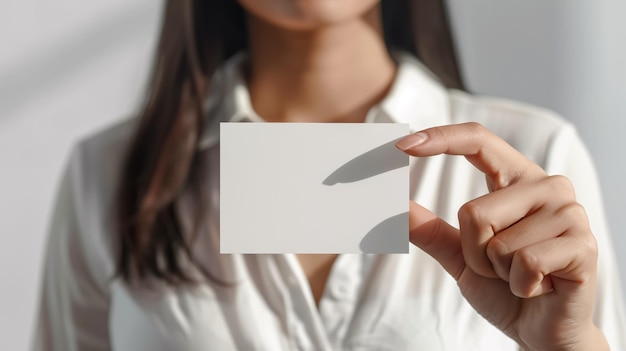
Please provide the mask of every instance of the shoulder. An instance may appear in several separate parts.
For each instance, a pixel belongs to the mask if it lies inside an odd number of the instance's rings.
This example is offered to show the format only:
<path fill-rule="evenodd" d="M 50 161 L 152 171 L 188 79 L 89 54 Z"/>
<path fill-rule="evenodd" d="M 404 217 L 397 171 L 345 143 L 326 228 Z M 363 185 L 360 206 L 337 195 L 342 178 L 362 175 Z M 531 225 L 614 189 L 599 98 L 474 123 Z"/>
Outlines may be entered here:
<path fill-rule="evenodd" d="M 137 118 L 124 120 L 86 137 L 77 142 L 72 151 L 63 181 L 65 189 L 71 194 L 74 215 L 78 231 L 86 243 L 103 244 L 107 247 L 111 247 L 110 237 L 112 218 L 112 211 L 119 176 L 128 145 L 131 141 L 137 122 Z"/>
<path fill-rule="evenodd" d="M 133 118 L 123 120 L 83 138 L 78 141 L 74 147 L 70 161 L 70 166 L 80 173 L 81 185 L 95 191 L 98 187 L 108 192 L 117 180 L 117 176 L 120 170 L 129 144 L 135 131 L 138 119 Z"/>
<path fill-rule="evenodd" d="M 449 90 L 452 123 L 477 122 L 506 141 L 539 165 L 545 167 L 549 161 L 550 155 L 557 148 L 564 143 L 579 141 L 578 137 L 572 124 L 551 110 L 512 100 L 487 96 L 473 95 L 459 90 Z"/>
<path fill-rule="evenodd" d="M 138 122 L 138 118 L 130 118 L 119 121 L 114 124 L 84 137 L 75 144 L 70 161 L 70 165 L 80 178 L 80 185 L 83 191 L 90 195 L 94 195 L 97 193 L 111 193 L 114 189 L 120 171 L 129 145 L 135 132 Z"/>
<path fill-rule="evenodd" d="M 60 183 L 48 228 L 42 291 L 41 327 L 56 329 L 55 321 L 64 318 L 70 320 L 75 317 L 79 319 L 85 316 L 106 315 L 111 278 L 115 276 L 115 255 L 111 216 L 117 176 L 126 147 L 133 133 L 135 121 L 129 119 L 83 139 L 75 145 Z M 60 296 L 63 303 L 58 305 Z M 65 339 L 60 338 L 57 343 Z"/>
<path fill-rule="evenodd" d="M 531 130 L 542 133 L 549 134 L 559 131 L 563 128 L 571 128 L 571 124 L 561 116 L 550 110 L 529 104 L 502 98 L 470 94 L 459 90 L 450 90 L 451 114 L 454 123 L 461 123 L 474 121 L 482 124 L 496 132 L 501 132 L 503 137 L 511 137 L 522 131 Z"/>
<path fill-rule="evenodd" d="M 75 151 L 83 154 L 86 156 L 106 156 L 108 161 L 115 162 L 122 157 L 135 132 L 138 120 L 137 118 L 124 119 L 84 137 L 79 140 L 75 147 Z"/>

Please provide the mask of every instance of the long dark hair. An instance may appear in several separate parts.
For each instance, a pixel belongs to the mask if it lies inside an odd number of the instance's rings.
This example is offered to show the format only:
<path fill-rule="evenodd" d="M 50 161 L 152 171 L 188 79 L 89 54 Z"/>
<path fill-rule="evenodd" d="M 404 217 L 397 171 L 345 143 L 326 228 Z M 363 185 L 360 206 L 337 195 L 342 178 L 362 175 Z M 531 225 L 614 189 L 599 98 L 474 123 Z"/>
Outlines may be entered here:
<path fill-rule="evenodd" d="M 204 120 L 203 102 L 208 93 L 209 80 L 219 66 L 236 53 L 247 48 L 247 37 L 245 13 L 235 0 L 167 0 L 151 82 L 138 126 L 127 153 L 118 188 L 116 220 L 118 232 L 116 239 L 119 250 L 117 273 L 128 281 L 153 277 L 174 285 L 193 281 L 182 261 L 193 262 L 188 236 L 184 235 L 174 205 L 184 186 L 200 186 L 193 176 L 196 163 L 196 151 Z M 382 0 L 383 29 L 387 47 L 413 53 L 449 88 L 463 89 L 463 85 L 444 1 L 440 0 Z"/>

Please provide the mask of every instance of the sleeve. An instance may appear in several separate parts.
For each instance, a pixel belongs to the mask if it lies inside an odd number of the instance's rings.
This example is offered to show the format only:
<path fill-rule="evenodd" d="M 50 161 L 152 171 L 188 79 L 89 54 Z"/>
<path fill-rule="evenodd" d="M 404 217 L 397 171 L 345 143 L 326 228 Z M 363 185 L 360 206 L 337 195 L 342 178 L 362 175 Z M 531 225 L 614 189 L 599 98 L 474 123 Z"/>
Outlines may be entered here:
<path fill-rule="evenodd" d="M 86 236 L 88 229 L 81 213 L 81 192 L 82 173 L 78 148 L 73 154 L 64 174 L 58 194 L 50 226 L 44 261 L 39 310 L 36 319 L 35 333 L 32 348 L 36 351 L 44 351 L 109 350 L 108 325 L 108 297 L 103 279 L 95 279 L 93 267 L 98 264 L 97 259 L 98 255 L 91 255 L 87 248 L 93 245 Z"/>
<path fill-rule="evenodd" d="M 601 192 L 597 175 L 589 153 L 572 125 L 567 125 L 553 138 L 546 162 L 546 172 L 553 175 L 558 174 L 565 175 L 570 179 L 574 186 L 578 202 L 583 205 L 587 213 L 592 231 L 596 237 L 598 248 L 598 270 L 594 322 L 604 333 L 612 350 L 626 350 L 626 321 L 624 310 L 623 296 L 620 284 L 620 278 L 612 242 L 605 217 Z"/>

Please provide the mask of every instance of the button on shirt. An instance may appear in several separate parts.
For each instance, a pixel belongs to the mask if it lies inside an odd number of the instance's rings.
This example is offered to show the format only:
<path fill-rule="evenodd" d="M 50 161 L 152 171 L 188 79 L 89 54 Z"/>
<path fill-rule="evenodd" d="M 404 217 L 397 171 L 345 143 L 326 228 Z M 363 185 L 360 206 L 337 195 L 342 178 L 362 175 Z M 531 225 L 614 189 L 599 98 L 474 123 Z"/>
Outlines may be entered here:
<path fill-rule="evenodd" d="M 517 344 L 479 316 L 463 298 L 454 280 L 434 260 L 413 246 L 408 254 L 389 255 L 347 254 L 337 256 L 318 307 L 295 255 L 219 255 L 219 123 L 223 121 L 240 122 L 263 122 L 253 109 L 242 72 L 246 56 L 241 54 L 228 61 L 215 75 L 207 102 L 207 124 L 199 145 L 200 175 L 205 181 L 200 191 L 209 205 L 203 216 L 199 235 L 192 245 L 198 264 L 194 269 L 216 278 L 194 286 L 172 287 L 156 281 L 130 285 L 114 275 L 116 256 L 112 218 L 113 197 L 123 156 L 137 121 L 126 121 L 81 141 L 74 150 L 61 186 L 49 235 L 37 329 L 34 342 L 34 350 L 117 350 L 121 351 L 212 350 L 518 350 Z M 571 124 L 549 111 L 501 99 L 473 96 L 460 91 L 446 90 L 414 57 L 400 53 L 394 55 L 399 70 L 388 96 L 368 112 L 366 123 L 389 122 L 407 123 L 413 131 L 439 125 L 475 121 L 485 125 L 550 173 L 568 175 L 576 189 L 578 200 L 585 206 L 599 246 L 598 285 L 594 318 L 614 350 L 626 350 L 626 330 L 616 263 L 605 221 L 596 176 L 588 154 Z M 410 197 L 454 224 L 460 205 L 487 192 L 484 176 L 461 157 L 440 156 L 410 160 Z M 190 189 L 185 189 L 175 204 L 186 233 L 191 230 L 193 203 Z"/>

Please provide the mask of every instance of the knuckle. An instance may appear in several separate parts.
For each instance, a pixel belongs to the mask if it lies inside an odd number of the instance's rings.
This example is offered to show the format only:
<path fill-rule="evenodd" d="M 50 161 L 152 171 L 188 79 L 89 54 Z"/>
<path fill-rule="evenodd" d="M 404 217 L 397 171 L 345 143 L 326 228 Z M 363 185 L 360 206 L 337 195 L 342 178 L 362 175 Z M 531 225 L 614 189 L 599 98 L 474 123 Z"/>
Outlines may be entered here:
<path fill-rule="evenodd" d="M 471 201 L 461 206 L 458 212 L 458 217 L 460 225 L 465 225 L 472 224 L 477 227 L 480 227 L 482 223 L 486 223 L 487 211 L 481 204 L 476 201 Z"/>
<path fill-rule="evenodd" d="M 445 128 L 440 128 L 434 127 L 436 128 L 432 128 L 428 129 L 428 133 L 434 134 L 437 137 L 445 137 L 446 135 L 446 133 L 444 131 Z"/>
<path fill-rule="evenodd" d="M 508 275 L 509 275 L 511 259 L 510 256 L 510 251 L 507 246 L 505 242 L 497 236 L 492 239 L 488 243 L 486 248 L 486 252 L 487 256 L 491 262 L 495 271 L 502 279 L 508 280 Z"/>
<path fill-rule="evenodd" d="M 591 235 L 587 235 L 582 238 L 581 237 L 581 242 L 580 246 L 583 254 L 586 257 L 595 258 L 593 259 L 597 258 L 598 254 L 598 250 L 597 243 L 595 236 Z"/>
<path fill-rule="evenodd" d="M 488 211 L 476 201 L 472 201 L 462 206 L 458 213 L 461 236 L 461 244 L 464 256 L 467 264 L 472 270 L 480 275 L 487 277 L 494 278 L 498 276 L 494 270 L 493 265 L 486 253 L 486 248 L 493 233 L 488 233 L 488 231 L 492 231 L 491 226 L 486 218 Z"/>
<path fill-rule="evenodd" d="M 477 135 L 482 135 L 487 133 L 487 128 L 485 127 L 481 124 L 477 122 L 468 122 L 464 124 L 470 131 Z"/>
<path fill-rule="evenodd" d="M 578 239 L 576 253 L 576 257 L 573 262 L 576 262 L 574 266 L 581 282 L 588 282 L 595 275 L 597 268 L 598 250 L 596 241 L 594 235 L 589 235 Z"/>
<path fill-rule="evenodd" d="M 553 193 L 558 194 L 565 195 L 573 199 L 575 198 L 574 193 L 574 189 L 573 185 L 570 180 L 566 177 L 561 175 L 554 175 L 547 178 L 548 183 Z"/>
<path fill-rule="evenodd" d="M 478 140 L 482 140 L 488 136 L 490 132 L 489 133 L 488 129 L 481 124 L 477 122 L 468 122 L 463 125 L 467 128 L 467 129 L 473 138 L 477 139 Z"/>
<path fill-rule="evenodd" d="M 588 228 L 589 226 L 587 214 L 584 208 L 581 204 L 577 203 L 571 203 L 562 207 L 559 211 L 561 219 L 572 226 L 579 227 Z"/>
<path fill-rule="evenodd" d="M 487 251 L 489 256 L 492 257 L 497 258 L 501 258 L 509 254 L 510 253 L 507 246 L 505 242 L 497 236 L 492 239 L 489 242 L 487 246 Z"/>
<path fill-rule="evenodd" d="M 534 253 L 526 249 L 520 249 L 514 253 L 511 270 L 512 274 L 510 285 L 511 291 L 517 296 L 523 298 L 530 298 L 535 290 L 538 283 L 544 275 L 540 267 L 541 263 L 539 257 Z"/>
<path fill-rule="evenodd" d="M 526 272 L 531 273 L 541 272 L 540 265 L 540 261 L 538 257 L 532 252 L 528 250 L 524 249 L 520 249 L 514 254 L 514 258 L 515 262 L 522 270 Z"/>

